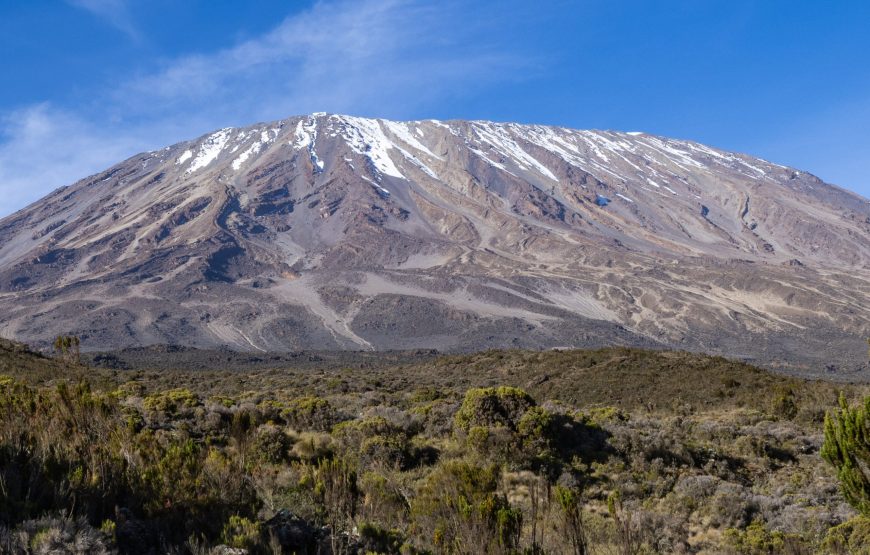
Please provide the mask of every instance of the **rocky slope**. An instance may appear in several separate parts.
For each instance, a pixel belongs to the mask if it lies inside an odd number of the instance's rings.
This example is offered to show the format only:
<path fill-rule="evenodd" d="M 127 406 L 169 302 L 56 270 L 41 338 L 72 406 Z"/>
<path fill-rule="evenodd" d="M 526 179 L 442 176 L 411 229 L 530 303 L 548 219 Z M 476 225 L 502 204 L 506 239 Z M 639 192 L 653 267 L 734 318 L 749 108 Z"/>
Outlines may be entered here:
<path fill-rule="evenodd" d="M 551 347 L 617 344 L 664 346 L 718 353 L 808 369 L 857 369 L 866 359 L 864 338 L 870 333 L 870 205 L 866 199 L 823 182 L 808 173 L 698 144 L 639 133 L 602 132 L 472 121 L 395 122 L 316 113 L 241 129 L 231 128 L 135 157 L 59 191 L 0 222 L 0 335 L 39 344 L 60 333 L 77 333 L 88 350 L 166 343 L 260 351 L 431 348 L 461 351 L 489 347 Z"/>

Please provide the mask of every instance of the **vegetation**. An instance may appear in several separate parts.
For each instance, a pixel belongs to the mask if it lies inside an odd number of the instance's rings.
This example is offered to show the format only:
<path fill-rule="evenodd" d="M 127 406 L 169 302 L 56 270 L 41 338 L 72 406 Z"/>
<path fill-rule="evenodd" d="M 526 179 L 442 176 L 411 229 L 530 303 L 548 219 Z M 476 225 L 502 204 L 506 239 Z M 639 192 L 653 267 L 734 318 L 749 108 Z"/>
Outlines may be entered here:
<path fill-rule="evenodd" d="M 492 352 L 355 368 L 213 371 L 97 369 L 42 357 L 14 344 L 0 344 L 0 552 L 19 553 L 491 553 L 495 554 L 680 553 L 864 553 L 870 539 L 870 519 L 866 514 L 866 405 L 852 408 L 869 393 L 866 386 L 802 381 L 769 374 L 743 364 L 696 355 L 617 349 L 544 353 Z M 842 393 L 840 409 L 824 418 Z"/>
<path fill-rule="evenodd" d="M 849 503 L 865 516 L 870 516 L 870 397 L 866 397 L 862 406 L 851 408 L 844 398 L 840 398 L 840 409 L 826 416 L 824 428 L 825 442 L 822 449 L 822 457 L 836 468 L 843 495 Z"/>
<path fill-rule="evenodd" d="M 80 359 L 80 339 L 76 336 L 64 336 L 62 335 L 57 337 L 53 343 L 53 346 L 56 354 L 64 360 L 70 362 L 79 363 Z"/>

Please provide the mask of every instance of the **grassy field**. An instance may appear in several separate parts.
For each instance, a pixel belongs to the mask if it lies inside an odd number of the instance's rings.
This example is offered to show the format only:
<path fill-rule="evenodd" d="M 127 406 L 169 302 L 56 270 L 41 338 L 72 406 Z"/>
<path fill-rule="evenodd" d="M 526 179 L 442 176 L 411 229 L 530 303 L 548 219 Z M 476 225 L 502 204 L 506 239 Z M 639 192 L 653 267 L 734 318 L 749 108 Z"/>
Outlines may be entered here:
<path fill-rule="evenodd" d="M 0 344 L 0 551 L 46 553 L 72 545 L 87 546 L 83 553 L 226 553 L 229 548 L 258 553 L 867 553 L 870 524 L 843 501 L 834 473 L 820 458 L 823 419 L 841 394 L 852 403 L 870 394 L 868 386 L 788 378 L 715 356 L 618 348 L 581 351 L 494 351 L 447 357 L 424 352 L 359 355 L 297 354 L 275 358 L 233 354 L 147 351 L 133 360 L 102 358 L 96 361 L 121 369 L 80 365 L 43 357 L 11 342 Z"/>

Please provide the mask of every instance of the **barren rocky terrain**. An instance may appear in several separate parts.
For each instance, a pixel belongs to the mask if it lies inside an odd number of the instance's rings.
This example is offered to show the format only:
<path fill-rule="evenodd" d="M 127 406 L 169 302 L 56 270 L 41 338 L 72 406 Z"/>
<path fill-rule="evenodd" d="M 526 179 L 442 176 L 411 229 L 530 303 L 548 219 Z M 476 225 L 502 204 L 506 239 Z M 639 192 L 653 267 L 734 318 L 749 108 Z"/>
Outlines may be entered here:
<path fill-rule="evenodd" d="M 460 352 L 492 347 L 552 348 L 621 345 L 673 348 L 722 354 L 792 371 L 866 378 L 866 339 L 870 331 L 870 201 L 796 169 L 694 143 L 649 135 L 473 121 L 394 122 L 321 113 L 242 128 L 229 128 L 130 159 L 57 192 L 0 221 L 0 335 L 43 346 L 60 333 L 79 334 L 87 351 L 165 344 L 253 351 L 434 349 Z"/>

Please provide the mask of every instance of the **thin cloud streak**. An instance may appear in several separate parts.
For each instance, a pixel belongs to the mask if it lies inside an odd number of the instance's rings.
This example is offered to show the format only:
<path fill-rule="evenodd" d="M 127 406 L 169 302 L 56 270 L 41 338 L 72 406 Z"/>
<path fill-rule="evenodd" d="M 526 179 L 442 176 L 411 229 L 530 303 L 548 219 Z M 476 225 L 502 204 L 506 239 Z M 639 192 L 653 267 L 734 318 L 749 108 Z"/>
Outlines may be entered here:
<path fill-rule="evenodd" d="M 125 0 L 66 0 L 70 5 L 85 10 L 102 19 L 125 34 L 133 40 L 138 41 L 142 38 L 134 23 L 129 12 L 129 7 Z"/>
<path fill-rule="evenodd" d="M 137 104 L 157 110 L 193 109 L 204 100 L 219 101 L 218 110 L 230 110 L 225 116 L 250 120 L 279 118 L 289 114 L 317 110 L 377 113 L 386 117 L 397 117 L 446 94 L 455 94 L 459 89 L 474 90 L 528 64 L 525 60 L 503 54 L 493 45 L 475 44 L 473 35 L 463 36 L 461 18 L 451 2 L 435 7 L 405 1 L 381 0 L 356 3 L 319 3 L 308 11 L 288 19 L 264 36 L 213 54 L 184 57 L 171 63 L 160 72 L 135 79 L 118 91 L 117 101 L 122 104 L 126 98 L 137 98 Z M 453 43 L 444 43 L 442 36 L 459 36 Z M 142 98 L 152 98 L 153 102 L 141 103 Z"/>
<path fill-rule="evenodd" d="M 11 113 L 0 120 L 1 137 L 5 139 L 0 145 L 0 214 L 5 214 L 32 202 L 51 191 L 78 178 L 98 171 L 113 161 L 119 161 L 142 146 L 135 138 L 101 130 L 73 114 L 55 108 L 47 104 L 39 104 Z"/>
<path fill-rule="evenodd" d="M 105 96 L 90 106 L 65 107 L 36 104 L 0 119 L 0 217 L 55 189 L 101 170 L 137 152 L 156 148 L 229 125 L 243 125 L 317 111 L 395 118 L 400 119 L 440 100 L 466 95 L 498 83 L 513 80 L 530 68 L 533 61 L 504 55 L 498 45 L 477 41 L 479 23 L 465 23 L 459 2 L 444 2 L 436 8 L 420 2 L 397 0 L 369 0 L 358 2 L 321 2 L 306 11 L 290 17 L 260 37 L 212 53 L 187 56 L 166 63 L 158 72 L 139 75 L 108 90 Z M 123 3 L 106 0 L 73 0 L 84 8 L 109 14 Z"/>

